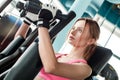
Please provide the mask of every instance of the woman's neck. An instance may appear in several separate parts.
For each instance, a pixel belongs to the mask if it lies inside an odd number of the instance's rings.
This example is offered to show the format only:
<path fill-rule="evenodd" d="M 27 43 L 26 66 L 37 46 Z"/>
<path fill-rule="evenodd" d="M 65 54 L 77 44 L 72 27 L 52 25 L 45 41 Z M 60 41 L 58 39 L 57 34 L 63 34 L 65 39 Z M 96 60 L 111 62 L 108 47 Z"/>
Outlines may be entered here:
<path fill-rule="evenodd" d="M 67 56 L 72 57 L 81 58 L 85 58 L 83 56 L 85 52 L 85 48 L 83 48 L 77 47 L 79 48 L 73 47 L 72 50 L 71 50 L 69 55 Z"/>

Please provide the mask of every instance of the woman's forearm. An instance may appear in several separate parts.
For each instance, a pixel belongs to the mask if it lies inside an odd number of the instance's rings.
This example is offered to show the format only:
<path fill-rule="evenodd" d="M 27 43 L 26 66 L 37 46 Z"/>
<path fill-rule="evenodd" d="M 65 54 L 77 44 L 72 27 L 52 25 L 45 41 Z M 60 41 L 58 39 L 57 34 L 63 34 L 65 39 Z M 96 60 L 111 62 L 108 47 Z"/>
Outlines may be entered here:
<path fill-rule="evenodd" d="M 29 25 L 28 25 L 24 23 L 22 23 L 22 24 L 18 30 L 15 35 L 15 39 L 18 35 L 20 35 L 25 38 L 26 38 L 27 33 L 29 29 Z"/>
<path fill-rule="evenodd" d="M 46 72 L 50 72 L 55 69 L 57 62 L 54 52 L 51 42 L 48 30 L 47 29 L 47 28 L 40 27 L 39 29 L 38 27 L 39 41 L 39 52 L 43 65 Z"/>

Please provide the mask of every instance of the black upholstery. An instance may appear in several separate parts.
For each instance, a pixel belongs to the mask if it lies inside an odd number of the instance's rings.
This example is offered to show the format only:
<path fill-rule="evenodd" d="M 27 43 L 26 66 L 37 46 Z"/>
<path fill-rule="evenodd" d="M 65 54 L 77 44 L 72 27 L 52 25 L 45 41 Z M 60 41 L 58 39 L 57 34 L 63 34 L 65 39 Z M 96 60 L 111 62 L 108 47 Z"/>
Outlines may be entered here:
<path fill-rule="evenodd" d="M 105 77 L 106 80 L 119 80 L 118 77 L 118 75 L 115 69 L 113 68 L 115 67 L 113 67 L 108 63 L 100 73 L 99 75 L 103 77 Z"/>
<path fill-rule="evenodd" d="M 8 73 L 4 79 L 5 80 L 33 80 L 33 79 L 37 74 L 42 66 L 41 60 L 40 60 L 38 52 L 38 44 L 35 42 L 33 42 L 26 50 L 24 53 L 17 61 L 11 69 L 9 73 L 8 71 Z"/>
<path fill-rule="evenodd" d="M 10 70 L 9 68 L 8 70 L 7 70 L 0 74 L 0 80 L 3 80 L 6 75 Z"/>
<path fill-rule="evenodd" d="M 14 48 L 17 49 L 14 53 L 12 53 L 11 55 L 5 57 L 5 56 L 1 56 L 4 57 L 3 59 L 0 60 L 0 74 L 3 73 L 6 70 L 13 66 L 13 65 L 17 60 L 24 52 L 26 50 L 26 48 L 28 48 L 28 47 L 34 40 L 37 37 L 37 33 L 38 33 L 36 28 L 26 39 L 21 45 L 19 43 L 16 42 L 14 43 L 14 41 L 13 40 L 11 44 L 13 44 L 11 45 L 12 46 L 12 45 L 19 44 L 20 46 L 18 47 L 18 50 L 17 47 L 12 48 L 14 50 Z M 9 51 L 12 49 L 9 50 L 9 48 L 6 50 L 7 53 L 7 50 Z M 9 46 L 10 46 L 10 45 Z M 10 47 L 11 48 L 11 47 Z M 8 53 L 7 54 L 8 54 Z"/>
<path fill-rule="evenodd" d="M 21 36 L 18 36 L 12 41 L 11 42 L 0 54 L 0 59 L 4 58 L 5 57 L 10 55 L 16 51 L 18 47 L 22 44 L 25 39 Z"/>
<path fill-rule="evenodd" d="M 108 61 L 111 57 L 113 53 L 112 52 L 110 49 L 99 46 L 97 46 L 94 53 L 89 60 L 88 63 L 91 67 L 93 72 L 92 72 L 91 76 L 87 79 L 85 80 L 92 80 L 90 78 L 93 76 L 95 76 L 100 73 L 103 68 L 104 68 Z"/>
<path fill-rule="evenodd" d="M 18 36 L 12 41 L 11 42 L 0 54 L 0 74 L 4 72 L 4 71 L 8 69 L 14 64 L 12 60 L 15 60 L 15 57 L 14 59 L 10 58 L 12 59 L 9 58 L 15 56 L 14 53 L 17 49 L 18 48 L 19 48 L 22 43 L 23 43 L 25 39 L 21 36 Z"/>

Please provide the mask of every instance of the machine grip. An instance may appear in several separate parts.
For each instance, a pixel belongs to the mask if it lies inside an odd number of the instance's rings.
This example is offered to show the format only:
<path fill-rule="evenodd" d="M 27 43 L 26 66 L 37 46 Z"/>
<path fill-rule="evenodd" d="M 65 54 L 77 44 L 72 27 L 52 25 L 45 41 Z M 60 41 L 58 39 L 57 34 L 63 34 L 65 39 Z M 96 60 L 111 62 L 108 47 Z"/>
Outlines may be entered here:
<path fill-rule="evenodd" d="M 55 27 L 54 26 L 50 32 L 50 37 L 52 38 L 56 37 L 54 36 L 56 35 L 69 23 L 76 15 L 74 11 L 70 11 L 68 14 L 64 15 L 60 13 L 59 12 L 56 16 L 56 18 L 60 19 L 60 21 Z"/>

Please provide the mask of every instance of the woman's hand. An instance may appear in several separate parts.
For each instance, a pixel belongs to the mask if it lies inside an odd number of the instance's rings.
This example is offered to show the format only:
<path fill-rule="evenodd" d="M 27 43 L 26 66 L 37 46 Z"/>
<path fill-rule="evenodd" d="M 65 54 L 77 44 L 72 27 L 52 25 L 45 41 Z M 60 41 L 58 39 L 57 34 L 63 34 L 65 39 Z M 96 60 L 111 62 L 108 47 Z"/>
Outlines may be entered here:
<path fill-rule="evenodd" d="M 54 5 L 47 4 L 43 4 L 42 7 L 41 11 L 39 13 L 39 20 L 37 24 L 39 28 L 40 25 L 40 27 L 44 27 L 48 29 L 49 29 L 49 25 L 53 18 L 55 17 L 58 10 L 57 7 L 52 6 Z"/>

